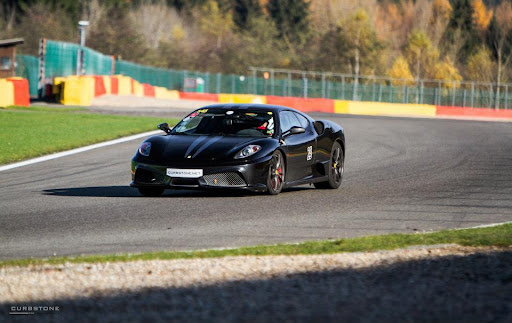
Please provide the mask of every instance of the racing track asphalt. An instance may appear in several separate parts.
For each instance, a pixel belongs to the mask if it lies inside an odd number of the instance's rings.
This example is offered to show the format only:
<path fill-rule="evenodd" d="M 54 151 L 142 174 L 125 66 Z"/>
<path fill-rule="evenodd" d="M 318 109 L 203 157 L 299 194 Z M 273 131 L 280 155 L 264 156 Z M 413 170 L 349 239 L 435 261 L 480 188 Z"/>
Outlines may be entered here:
<path fill-rule="evenodd" d="M 354 237 L 363 235 L 469 227 L 512 220 L 512 123 L 425 119 L 349 116 L 312 114 L 314 118 L 335 120 L 345 128 L 347 144 L 346 171 L 341 188 L 336 190 L 318 190 L 308 186 L 286 190 L 276 197 L 257 194 L 235 194 L 230 192 L 168 191 L 161 198 L 144 198 L 128 185 L 130 181 L 129 162 L 140 141 L 138 140 L 15 169 L 0 173 L 0 259 L 161 250 L 185 250 L 216 247 L 227 247 L 333 238 Z"/>

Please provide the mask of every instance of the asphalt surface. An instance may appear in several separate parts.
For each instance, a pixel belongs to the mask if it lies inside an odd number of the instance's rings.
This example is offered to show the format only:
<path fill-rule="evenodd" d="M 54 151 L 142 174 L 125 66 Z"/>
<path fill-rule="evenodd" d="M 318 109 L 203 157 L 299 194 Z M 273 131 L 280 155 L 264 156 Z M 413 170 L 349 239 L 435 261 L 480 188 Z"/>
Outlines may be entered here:
<path fill-rule="evenodd" d="M 129 161 L 141 140 L 98 149 L 58 159 L 6 171 L 0 173 L 0 259 L 163 250 L 188 250 L 201 248 L 228 247 L 333 238 L 340 238 L 396 232 L 412 232 L 469 227 L 512 220 L 512 123 L 429 119 L 348 116 L 312 114 L 316 119 L 330 119 L 345 127 L 347 145 L 345 178 L 338 190 L 319 190 L 306 186 L 286 190 L 276 197 L 259 194 L 236 194 L 232 192 L 168 191 L 161 198 L 145 198 L 128 186 L 130 181 Z M 183 111 L 173 111 L 170 116 L 184 115 Z"/>

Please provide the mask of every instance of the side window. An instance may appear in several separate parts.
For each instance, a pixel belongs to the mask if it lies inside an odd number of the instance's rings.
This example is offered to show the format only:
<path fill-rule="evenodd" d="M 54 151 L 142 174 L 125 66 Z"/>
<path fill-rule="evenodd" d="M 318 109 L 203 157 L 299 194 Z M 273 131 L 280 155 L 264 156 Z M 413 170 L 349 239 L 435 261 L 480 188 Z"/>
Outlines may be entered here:
<path fill-rule="evenodd" d="M 300 126 L 300 124 L 297 119 L 298 118 L 295 118 L 292 112 L 288 111 L 284 111 L 280 113 L 280 119 L 281 131 L 284 132 L 288 131 L 290 129 L 295 126 Z"/>
<path fill-rule="evenodd" d="M 300 126 L 306 129 L 308 128 L 309 124 L 309 123 L 308 119 L 303 116 L 299 114 L 294 112 L 293 114 L 298 120 L 300 124 Z"/>

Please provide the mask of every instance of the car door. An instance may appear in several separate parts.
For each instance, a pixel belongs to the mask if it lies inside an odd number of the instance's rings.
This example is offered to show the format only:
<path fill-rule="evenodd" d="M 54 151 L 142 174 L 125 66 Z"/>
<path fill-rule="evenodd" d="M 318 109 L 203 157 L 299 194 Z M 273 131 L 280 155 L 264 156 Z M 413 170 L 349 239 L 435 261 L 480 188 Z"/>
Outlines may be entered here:
<path fill-rule="evenodd" d="M 293 127 L 302 127 L 307 130 L 303 133 L 282 137 L 283 148 L 286 153 L 287 166 L 286 171 L 286 181 L 288 182 L 300 180 L 308 177 L 312 175 L 312 166 L 314 162 L 314 154 L 316 150 L 316 137 L 308 120 L 302 116 L 292 111 L 282 111 L 280 114 L 281 135 L 285 133 Z"/>

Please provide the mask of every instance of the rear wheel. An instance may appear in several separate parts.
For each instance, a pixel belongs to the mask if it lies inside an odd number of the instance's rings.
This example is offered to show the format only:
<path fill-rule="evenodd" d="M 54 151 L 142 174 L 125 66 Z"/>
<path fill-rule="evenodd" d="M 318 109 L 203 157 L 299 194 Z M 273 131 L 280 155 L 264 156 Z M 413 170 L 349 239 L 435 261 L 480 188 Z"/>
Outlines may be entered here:
<path fill-rule="evenodd" d="M 343 178 L 344 168 L 344 154 L 343 150 L 338 142 L 335 142 L 332 147 L 331 154 L 329 162 L 329 172 L 328 181 L 324 182 L 314 183 L 314 187 L 322 189 L 337 189 L 341 184 Z"/>
<path fill-rule="evenodd" d="M 141 194 L 146 197 L 156 197 L 161 196 L 164 190 L 163 188 L 153 187 L 139 187 L 138 189 Z"/>
<path fill-rule="evenodd" d="M 267 190 L 269 194 L 274 195 L 279 194 L 284 186 L 285 172 L 285 168 L 283 155 L 280 151 L 276 151 L 273 155 L 270 164 L 267 180 Z"/>

